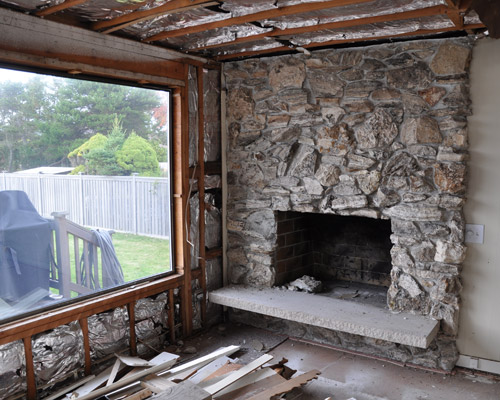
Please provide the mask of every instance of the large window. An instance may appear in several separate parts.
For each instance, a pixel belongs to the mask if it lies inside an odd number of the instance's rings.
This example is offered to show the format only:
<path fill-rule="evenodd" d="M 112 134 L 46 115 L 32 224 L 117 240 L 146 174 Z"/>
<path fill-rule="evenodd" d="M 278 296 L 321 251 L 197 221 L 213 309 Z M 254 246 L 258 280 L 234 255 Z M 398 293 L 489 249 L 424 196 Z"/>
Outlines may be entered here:
<path fill-rule="evenodd" d="M 170 96 L 170 92 L 109 83 L 44 75 L 0 68 L 0 321 L 30 312 L 146 278 L 171 271 L 170 184 Z"/>

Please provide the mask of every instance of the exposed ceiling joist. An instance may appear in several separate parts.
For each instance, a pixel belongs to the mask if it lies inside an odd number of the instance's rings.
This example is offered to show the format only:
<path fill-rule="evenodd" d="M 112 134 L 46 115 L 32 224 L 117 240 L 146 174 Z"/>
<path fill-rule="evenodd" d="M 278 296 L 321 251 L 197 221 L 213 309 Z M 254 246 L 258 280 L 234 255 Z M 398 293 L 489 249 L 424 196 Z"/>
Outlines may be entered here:
<path fill-rule="evenodd" d="M 92 24 L 92 30 L 100 30 L 106 28 L 124 24 L 131 22 L 136 23 L 136 22 L 154 18 L 160 15 L 170 14 L 178 12 L 186 11 L 186 8 L 191 9 L 196 6 L 202 7 L 208 5 L 208 3 L 213 3 L 213 1 L 201 0 L 173 0 L 161 6 L 141 11 L 137 11 L 115 18 L 108 20 L 100 21 Z"/>
<path fill-rule="evenodd" d="M 204 7 L 212 6 L 214 5 L 218 5 L 219 3 L 215 1 L 206 2 L 199 4 L 173 10 L 160 12 L 146 16 L 142 18 L 135 19 L 125 23 L 111 27 L 111 28 L 101 31 L 102 33 L 107 34 L 120 30 L 132 25 L 152 19 L 162 15 L 170 14 L 179 13 L 199 8 Z"/>
<path fill-rule="evenodd" d="M 332 0 L 322 2 L 306 3 L 278 8 L 221 20 L 213 22 L 162 32 L 145 39 L 146 42 L 152 42 L 161 40 L 172 37 L 177 37 L 186 35 L 224 27 L 243 24 L 267 19 L 280 17 L 337 7 L 365 3 L 373 0 Z"/>
<path fill-rule="evenodd" d="M 40 17 L 45 16 L 56 13 L 63 10 L 79 5 L 83 4 L 90 1 L 91 0 L 67 0 L 62 3 L 44 8 L 36 12 L 35 15 L 40 16 Z"/>
<path fill-rule="evenodd" d="M 422 9 L 391 14 L 387 14 L 371 17 L 359 18 L 342 21 L 295 28 L 283 29 L 274 29 L 273 31 L 257 35 L 239 38 L 232 41 L 190 49 L 191 51 L 215 48 L 255 41 L 268 37 L 275 37 L 296 35 L 304 33 L 326 30 L 340 29 L 365 25 L 376 23 L 380 23 L 405 20 L 446 14 L 448 10 L 446 6 L 435 6 Z"/>
<path fill-rule="evenodd" d="M 223 61 L 232 60 L 244 57 L 258 56 L 262 54 L 270 54 L 288 52 L 295 50 L 300 52 L 304 49 L 319 47 L 323 47 L 360 42 L 368 42 L 413 36 L 417 37 L 438 34 L 447 31 L 456 31 L 456 27 L 450 27 L 448 28 L 420 30 L 398 34 L 373 36 L 369 38 L 361 38 L 349 39 L 335 40 L 323 42 L 315 42 L 307 45 L 296 47 L 284 46 L 255 51 L 247 51 L 239 53 L 228 54 L 216 57 L 216 61 Z M 471 24 L 464 26 L 464 29 L 476 29 L 483 28 L 484 24 Z"/>

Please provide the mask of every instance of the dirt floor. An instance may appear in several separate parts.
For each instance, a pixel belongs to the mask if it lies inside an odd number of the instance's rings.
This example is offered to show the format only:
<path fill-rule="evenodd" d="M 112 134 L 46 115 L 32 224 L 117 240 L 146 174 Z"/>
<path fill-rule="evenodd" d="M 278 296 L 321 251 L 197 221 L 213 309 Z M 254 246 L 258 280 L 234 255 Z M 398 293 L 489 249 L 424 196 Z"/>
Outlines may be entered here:
<path fill-rule="evenodd" d="M 344 352 L 323 346 L 300 341 L 248 326 L 228 323 L 217 326 L 183 344 L 183 348 L 195 348 L 196 354 L 182 356 L 184 360 L 201 356 L 222 346 L 241 345 L 241 350 L 234 355 L 243 365 L 266 353 L 273 355 L 276 362 L 286 357 L 288 366 L 301 372 L 317 369 L 321 371 L 320 377 L 301 388 L 287 394 L 285 398 L 289 400 L 324 400 L 329 397 L 334 400 L 500 400 L 500 377 L 458 368 L 451 375 L 404 367 L 390 363 Z"/>

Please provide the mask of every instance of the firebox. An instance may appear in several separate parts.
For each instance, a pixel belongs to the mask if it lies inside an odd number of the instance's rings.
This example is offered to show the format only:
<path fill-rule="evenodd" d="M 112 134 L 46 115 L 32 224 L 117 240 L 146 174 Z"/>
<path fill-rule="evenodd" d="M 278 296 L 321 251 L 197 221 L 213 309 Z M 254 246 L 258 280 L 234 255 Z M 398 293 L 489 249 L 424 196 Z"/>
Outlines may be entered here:
<path fill-rule="evenodd" d="M 306 274 L 323 281 L 344 281 L 386 287 L 390 286 L 391 258 L 390 252 L 392 245 L 390 240 L 391 230 L 391 224 L 389 220 L 311 213 L 288 212 L 277 212 L 278 233 L 276 255 L 276 284 L 282 284 Z"/>

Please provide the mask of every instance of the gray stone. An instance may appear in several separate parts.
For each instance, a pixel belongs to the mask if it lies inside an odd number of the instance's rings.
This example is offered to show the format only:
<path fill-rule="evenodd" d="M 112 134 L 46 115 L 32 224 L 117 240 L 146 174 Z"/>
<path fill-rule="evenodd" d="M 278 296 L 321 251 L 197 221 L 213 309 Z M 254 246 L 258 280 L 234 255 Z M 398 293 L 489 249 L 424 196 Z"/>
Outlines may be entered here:
<path fill-rule="evenodd" d="M 410 67 L 405 67 L 387 71 L 387 82 L 389 86 L 398 89 L 414 89 L 427 88 L 432 80 L 432 73 L 426 63 L 422 62 L 418 62 Z"/>
<path fill-rule="evenodd" d="M 404 177 L 409 176 L 415 173 L 419 170 L 418 164 L 415 158 L 409 154 L 405 152 L 401 152 L 395 154 L 391 159 L 390 158 L 384 167 L 382 174 L 386 177 Z"/>
<path fill-rule="evenodd" d="M 430 241 L 426 241 L 420 243 L 416 246 L 411 249 L 411 253 L 413 257 L 416 261 L 423 262 L 430 262 L 434 261 L 435 254 L 436 250 L 434 245 Z"/>
<path fill-rule="evenodd" d="M 328 68 L 323 69 L 319 69 L 309 70 L 307 75 L 310 86 L 313 92 L 316 97 L 337 97 L 343 94 L 344 83 L 340 79 L 336 77 L 336 71 L 333 71 Z"/>
<path fill-rule="evenodd" d="M 446 42 L 440 46 L 430 65 L 430 67 L 436 75 L 454 75 L 466 73 L 468 68 L 471 52 L 469 48 L 451 43 Z"/>
<path fill-rule="evenodd" d="M 330 122 L 330 123 L 335 124 L 341 119 L 344 114 L 345 116 L 345 111 L 342 107 L 336 106 L 331 106 L 329 107 L 322 107 L 321 110 L 322 117 Z"/>
<path fill-rule="evenodd" d="M 322 201 L 320 205 L 320 210 L 326 213 L 331 213 L 336 210 L 340 210 L 352 208 L 362 208 L 366 207 L 368 203 L 366 196 L 362 195 L 346 196 L 341 196 L 327 195 Z"/>
<path fill-rule="evenodd" d="M 353 68 L 342 72 L 339 75 L 340 78 L 344 80 L 351 81 L 357 81 L 363 79 L 365 73 L 361 70 Z"/>
<path fill-rule="evenodd" d="M 382 83 L 378 81 L 369 81 L 365 80 L 363 81 L 359 81 L 348 84 L 345 89 L 344 94 L 345 98 L 365 98 L 369 97 L 370 93 L 382 87 Z"/>
<path fill-rule="evenodd" d="M 339 182 L 340 169 L 336 166 L 326 164 L 322 163 L 319 167 L 315 174 L 316 179 L 325 187 L 333 186 Z"/>
<path fill-rule="evenodd" d="M 379 188 L 372 200 L 375 206 L 381 208 L 391 207 L 400 202 L 400 196 L 394 191 L 390 190 L 386 188 Z"/>
<path fill-rule="evenodd" d="M 458 311 L 455 307 L 445 304 L 439 303 L 435 303 L 432 308 L 430 315 L 436 319 L 441 321 L 441 327 L 444 333 L 451 336 L 456 336 L 458 332 Z"/>
<path fill-rule="evenodd" d="M 376 59 L 372 58 L 366 58 L 361 65 L 360 68 L 367 71 L 382 70 L 386 68 L 386 65 L 382 62 Z"/>
<path fill-rule="evenodd" d="M 356 137 L 359 149 L 369 149 L 388 146 L 391 145 L 398 134 L 398 127 L 394 122 L 391 115 L 386 111 L 380 108 L 378 108 L 366 121 L 362 127 L 356 130 Z"/>
<path fill-rule="evenodd" d="M 420 231 L 418 227 L 411 221 L 400 220 L 395 218 L 394 217 L 391 221 L 392 230 L 395 234 L 402 235 L 408 235 L 416 237 L 420 236 Z"/>
<path fill-rule="evenodd" d="M 371 167 L 377 162 L 371 158 L 355 154 L 349 154 L 347 156 L 347 168 L 352 171 L 361 170 L 367 170 Z"/>
<path fill-rule="evenodd" d="M 397 100 L 401 98 L 401 94 L 400 91 L 394 89 L 382 88 L 371 93 L 371 96 L 373 100 L 386 101 L 390 101 Z"/>
<path fill-rule="evenodd" d="M 436 157 L 437 152 L 435 148 L 431 146 L 425 145 L 411 145 L 407 147 L 407 149 L 410 153 L 416 156 L 423 158 L 435 159 Z"/>
<path fill-rule="evenodd" d="M 301 128 L 298 126 L 293 126 L 293 127 L 278 129 L 273 129 L 270 133 L 270 139 L 274 142 L 294 142 L 300 136 L 301 132 Z"/>
<path fill-rule="evenodd" d="M 304 63 L 300 59 L 292 57 L 280 57 L 270 66 L 269 77 L 269 83 L 273 90 L 278 91 L 281 89 L 291 87 L 296 87 L 301 88 L 306 76 L 305 67 Z"/>
<path fill-rule="evenodd" d="M 445 237 L 449 235 L 450 231 L 450 229 L 445 225 L 441 223 L 427 222 L 423 222 L 419 224 L 420 228 L 422 231 L 426 236 L 435 237 Z"/>
<path fill-rule="evenodd" d="M 455 87 L 443 100 L 443 104 L 449 107 L 460 107 L 464 108 L 468 107 L 470 103 L 470 99 L 468 87 L 464 84 L 460 84 Z"/>
<path fill-rule="evenodd" d="M 373 103 L 370 101 L 365 99 L 363 100 L 358 100 L 346 102 L 343 103 L 343 106 L 351 113 L 365 113 L 372 112 L 375 108 Z"/>
<path fill-rule="evenodd" d="M 415 264 L 405 248 L 396 245 L 391 248 L 391 252 L 392 264 L 405 270 L 409 270 L 413 268 Z M 401 239 L 400 237 L 396 239 Z"/>
<path fill-rule="evenodd" d="M 356 181 L 354 177 L 347 175 L 341 175 L 339 178 L 339 183 L 332 187 L 332 192 L 334 195 L 349 196 L 361 194 L 361 190 L 357 186 Z"/>
<path fill-rule="evenodd" d="M 429 107 L 427 102 L 421 97 L 405 92 L 403 95 L 403 104 L 405 115 L 419 115 L 427 111 Z"/>
<path fill-rule="evenodd" d="M 266 239 L 271 238 L 276 232 L 276 222 L 274 217 L 274 213 L 270 210 L 264 210 L 262 211 L 258 211 L 253 213 L 247 218 L 245 227 L 247 231 L 258 234 L 260 236 Z"/>
<path fill-rule="evenodd" d="M 291 206 L 290 205 L 290 199 L 289 197 L 277 196 L 273 196 L 272 199 L 271 206 L 272 210 L 281 211 L 286 211 L 290 210 Z"/>
<path fill-rule="evenodd" d="M 434 181 L 440 191 L 448 193 L 455 194 L 465 191 L 466 179 L 466 165 L 459 163 L 441 163 L 435 165 L 434 172 Z"/>
<path fill-rule="evenodd" d="M 323 188 L 318 180 L 307 177 L 302 178 L 305 187 L 308 194 L 313 195 L 322 195 L 323 193 Z"/>
<path fill-rule="evenodd" d="M 308 93 L 302 89 L 295 88 L 293 89 L 284 89 L 279 92 L 278 96 L 280 100 L 289 105 L 300 104 L 307 104 L 308 97 Z"/>
<path fill-rule="evenodd" d="M 386 63 L 391 66 L 398 67 L 404 67 L 413 65 L 415 61 L 411 55 L 405 52 L 404 52 L 385 60 Z"/>
<path fill-rule="evenodd" d="M 381 218 L 380 212 L 376 210 L 370 209 L 360 209 L 358 210 L 349 210 L 348 213 L 349 216 L 356 216 L 368 218 L 379 219 Z M 342 213 L 342 211 L 338 213 Z"/>
<path fill-rule="evenodd" d="M 427 197 L 428 196 L 424 194 L 412 193 L 404 193 L 402 196 L 402 202 L 405 203 L 411 203 L 420 202 L 426 199 Z"/>
<path fill-rule="evenodd" d="M 458 153 L 451 147 L 444 146 L 440 146 L 438 150 L 437 159 L 438 161 L 451 162 L 461 162 L 466 160 L 468 156 L 464 153 Z"/>
<path fill-rule="evenodd" d="M 460 243 L 456 243 L 439 240 L 436 244 L 436 252 L 434 260 L 438 262 L 456 264 L 462 263 L 465 259 L 466 253 L 466 247 Z"/>
<path fill-rule="evenodd" d="M 404 289 L 409 293 L 410 297 L 414 298 L 422 294 L 422 290 L 420 288 L 418 284 L 413 277 L 407 274 L 403 274 L 399 277 L 398 284 L 399 286 Z"/>
<path fill-rule="evenodd" d="M 447 92 L 445 88 L 441 87 L 434 86 L 427 89 L 419 91 L 419 95 L 432 107 L 434 107 L 443 97 Z"/>
<path fill-rule="evenodd" d="M 308 275 L 305 275 L 291 282 L 287 285 L 288 289 L 295 290 L 304 291 L 310 293 L 318 293 L 322 291 L 322 282 Z"/>
<path fill-rule="evenodd" d="M 241 146 L 245 146 L 251 144 L 261 136 L 261 131 L 248 131 L 242 132 L 241 127 L 239 123 L 234 122 L 229 125 L 228 129 L 228 133 L 230 140 L 234 141 L 236 145 Z"/>
<path fill-rule="evenodd" d="M 269 115 L 267 118 L 267 126 L 270 128 L 282 128 L 287 126 L 290 120 L 290 116 L 288 115 Z"/>
<path fill-rule="evenodd" d="M 316 154 L 314 148 L 303 144 L 299 144 L 293 146 L 291 154 L 291 158 L 286 172 L 287 175 L 297 177 L 303 177 L 310 176 L 314 175 L 315 166 L 316 162 Z"/>
<path fill-rule="evenodd" d="M 352 131 L 345 123 L 341 123 L 332 127 L 323 127 L 317 130 L 318 135 L 316 140 L 320 153 L 327 153 L 339 155 L 346 155 L 353 147 L 353 135 Z"/>
<path fill-rule="evenodd" d="M 464 205 L 466 200 L 462 197 L 454 196 L 445 194 L 441 194 L 440 197 L 439 202 L 439 206 L 445 209 L 461 209 Z"/>
<path fill-rule="evenodd" d="M 441 143 L 442 139 L 437 121 L 431 117 L 427 116 L 421 116 L 423 117 L 407 118 L 403 124 L 402 128 L 401 137 L 402 142 L 407 145 L 429 143 Z"/>
<path fill-rule="evenodd" d="M 252 97 L 252 93 L 251 89 L 240 87 L 229 91 L 227 102 L 233 106 L 228 108 L 227 114 L 228 122 L 239 121 L 252 116 L 254 112 L 255 105 L 254 101 Z"/>
<path fill-rule="evenodd" d="M 381 175 L 379 171 L 363 171 L 355 176 L 358 186 L 362 191 L 365 195 L 371 194 L 377 190 L 379 186 L 380 182 Z"/>
<path fill-rule="evenodd" d="M 383 214 L 389 217 L 393 218 L 397 218 L 409 221 L 441 221 L 443 216 L 441 211 L 438 207 L 426 206 L 422 206 L 417 203 L 413 204 L 403 204 L 394 206 L 383 210 Z"/>

